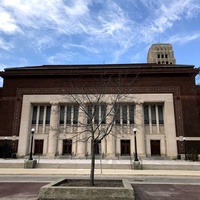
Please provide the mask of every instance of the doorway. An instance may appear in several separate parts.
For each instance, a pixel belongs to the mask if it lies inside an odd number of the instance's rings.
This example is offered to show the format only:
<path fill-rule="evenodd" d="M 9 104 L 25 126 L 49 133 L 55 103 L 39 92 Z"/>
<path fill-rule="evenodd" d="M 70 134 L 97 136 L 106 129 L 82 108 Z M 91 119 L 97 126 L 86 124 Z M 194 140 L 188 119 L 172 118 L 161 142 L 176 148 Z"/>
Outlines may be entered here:
<path fill-rule="evenodd" d="M 43 145 L 44 141 L 42 140 L 35 140 L 34 143 L 35 143 L 34 148 L 34 155 L 42 155 L 43 153 Z"/>
<path fill-rule="evenodd" d="M 151 156 L 160 156 L 161 155 L 160 150 L 160 140 L 151 140 Z"/>
<path fill-rule="evenodd" d="M 63 155 L 70 154 L 72 153 L 72 140 L 70 139 L 66 139 L 64 140 L 63 141 Z"/>
<path fill-rule="evenodd" d="M 121 140 L 121 156 L 130 156 L 130 140 Z"/>
<path fill-rule="evenodd" d="M 97 155 L 101 154 L 101 141 L 97 140 L 95 140 L 94 143 L 94 153 Z"/>

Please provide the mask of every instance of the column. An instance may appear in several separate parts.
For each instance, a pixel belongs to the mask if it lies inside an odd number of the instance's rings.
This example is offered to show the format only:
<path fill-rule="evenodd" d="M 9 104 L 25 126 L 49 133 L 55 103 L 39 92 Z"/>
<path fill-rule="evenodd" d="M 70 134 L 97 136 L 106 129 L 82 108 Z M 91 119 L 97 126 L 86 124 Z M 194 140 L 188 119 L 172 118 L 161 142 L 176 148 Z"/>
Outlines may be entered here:
<path fill-rule="evenodd" d="M 30 120 L 32 116 L 31 115 L 31 105 L 27 98 L 23 97 L 22 109 L 21 116 L 20 127 L 19 134 L 18 155 L 19 157 L 24 156 L 28 154 L 29 154 L 30 145 L 31 129 L 32 127 L 30 125 Z"/>
<path fill-rule="evenodd" d="M 107 137 L 107 152 L 106 157 L 111 158 L 115 157 L 114 150 L 114 138 L 112 134 L 110 133 Z"/>
<path fill-rule="evenodd" d="M 57 142 L 58 134 L 57 136 L 58 132 L 58 115 L 59 117 L 58 108 L 58 102 L 50 102 L 51 104 L 51 111 L 50 122 L 50 126 L 48 142 L 49 142 L 48 145 L 48 155 L 50 158 L 54 158 L 57 151 Z"/>
<path fill-rule="evenodd" d="M 85 109 L 80 107 L 79 108 L 78 125 L 77 142 L 77 157 L 83 157 L 81 158 L 85 157 L 86 151 L 86 132 L 85 134 L 86 119 L 85 114 L 83 109 Z"/>
<path fill-rule="evenodd" d="M 105 139 L 104 137 L 101 141 L 101 153 L 105 155 L 106 151 L 106 145 L 105 147 L 106 143 Z"/>
<path fill-rule="evenodd" d="M 115 150 L 114 141 L 114 136 L 112 134 L 114 133 L 110 132 L 108 136 L 106 138 L 106 143 L 107 147 L 106 145 L 107 152 L 106 157 L 112 158 L 115 157 L 114 148 Z M 111 127 L 114 122 L 113 121 L 114 113 L 111 113 L 107 118 L 107 122 L 108 126 L 111 126 L 108 128 L 112 128 Z M 108 104 L 107 107 L 107 112 L 109 112 L 110 114 L 111 111 L 114 112 L 113 107 L 113 105 Z"/>
<path fill-rule="evenodd" d="M 138 102 L 136 103 L 135 112 L 135 123 L 137 130 L 136 134 L 137 144 L 137 151 L 139 156 L 145 156 L 146 152 L 145 151 L 145 144 L 144 127 L 144 117 L 143 106 L 142 102 Z M 134 138 L 134 135 L 133 136 Z"/>
<path fill-rule="evenodd" d="M 165 126 L 166 142 L 166 153 L 168 157 L 172 158 L 176 158 L 177 154 L 177 150 L 176 135 L 175 119 L 174 106 L 173 99 L 172 99 L 165 101 L 164 110 L 164 115 L 165 123 L 164 128 Z"/>

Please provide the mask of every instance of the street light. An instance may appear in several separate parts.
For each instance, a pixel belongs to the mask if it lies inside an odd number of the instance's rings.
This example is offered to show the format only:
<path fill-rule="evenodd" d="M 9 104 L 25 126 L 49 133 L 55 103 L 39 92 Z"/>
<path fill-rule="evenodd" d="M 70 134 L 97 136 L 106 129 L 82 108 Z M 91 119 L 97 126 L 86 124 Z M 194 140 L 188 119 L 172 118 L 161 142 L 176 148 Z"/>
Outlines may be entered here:
<path fill-rule="evenodd" d="M 33 160 L 32 155 L 33 139 L 33 137 L 35 130 L 33 127 L 31 130 L 31 135 L 32 133 L 31 138 L 31 146 L 30 150 L 29 159 L 27 160 Z"/>
<path fill-rule="evenodd" d="M 138 159 L 137 150 L 137 146 L 136 135 L 137 129 L 135 127 L 133 130 L 134 134 L 135 148 L 135 152 L 134 161 L 140 161 Z"/>
<path fill-rule="evenodd" d="M 187 152 L 186 139 L 187 138 L 183 137 L 184 144 L 184 148 L 185 158 L 185 160 L 189 159 L 187 157 Z"/>

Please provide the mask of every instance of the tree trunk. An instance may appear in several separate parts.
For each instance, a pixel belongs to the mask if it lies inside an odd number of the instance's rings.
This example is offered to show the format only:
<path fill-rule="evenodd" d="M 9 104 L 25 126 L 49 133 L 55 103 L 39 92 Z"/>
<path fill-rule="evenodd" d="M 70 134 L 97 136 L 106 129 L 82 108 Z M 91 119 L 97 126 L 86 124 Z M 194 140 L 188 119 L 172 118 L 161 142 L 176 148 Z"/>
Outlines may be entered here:
<path fill-rule="evenodd" d="M 95 159 L 94 144 L 94 135 L 92 136 L 91 145 L 91 165 L 90 180 L 91 186 L 94 186 L 94 177 L 95 163 Z"/>

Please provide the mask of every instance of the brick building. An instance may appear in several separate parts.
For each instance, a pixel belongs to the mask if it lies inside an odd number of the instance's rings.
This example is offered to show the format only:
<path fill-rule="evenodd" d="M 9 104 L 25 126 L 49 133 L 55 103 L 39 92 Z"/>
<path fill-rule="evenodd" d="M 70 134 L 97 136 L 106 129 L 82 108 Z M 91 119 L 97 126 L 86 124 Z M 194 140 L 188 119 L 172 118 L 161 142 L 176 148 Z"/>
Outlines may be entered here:
<path fill-rule="evenodd" d="M 28 155 L 30 150 L 31 128 L 35 129 L 33 148 L 33 153 L 42 155 L 53 158 L 57 155 L 69 155 L 73 154 L 78 157 L 83 157 L 91 153 L 90 140 L 84 142 L 77 140 L 77 134 L 80 124 L 80 120 L 86 116 L 81 115 L 80 108 L 77 103 L 69 102 L 69 98 L 72 93 L 81 94 L 84 85 L 84 92 L 90 94 L 100 90 L 102 84 L 105 80 L 112 79 L 112 84 L 107 84 L 102 93 L 107 97 L 103 104 L 99 104 L 96 110 L 98 110 L 97 121 L 101 121 L 101 127 L 106 126 L 107 121 L 102 119 L 103 113 L 108 113 L 109 99 L 120 90 L 127 96 L 118 103 L 118 114 L 115 120 L 114 127 L 112 133 L 100 141 L 101 151 L 105 156 L 113 158 L 117 156 L 132 156 L 135 152 L 133 128 L 137 127 L 137 148 L 139 156 L 161 156 L 165 157 L 176 158 L 178 154 L 185 154 L 184 137 L 187 145 L 187 152 L 193 147 L 197 148 L 200 144 L 200 88 L 195 85 L 195 77 L 199 71 L 192 65 L 184 65 L 174 64 L 165 60 L 165 64 L 152 63 L 134 64 L 70 65 L 48 65 L 27 67 L 7 68 L 4 71 L 0 72 L 0 76 L 4 79 L 3 86 L 0 90 L 0 144 L 9 144 L 12 148 L 12 152 L 16 152 L 19 157 Z M 124 84 L 115 84 L 122 75 Z M 96 148 L 96 154 L 100 154 L 99 145 Z M 86 107 L 88 114 L 90 108 Z"/>

